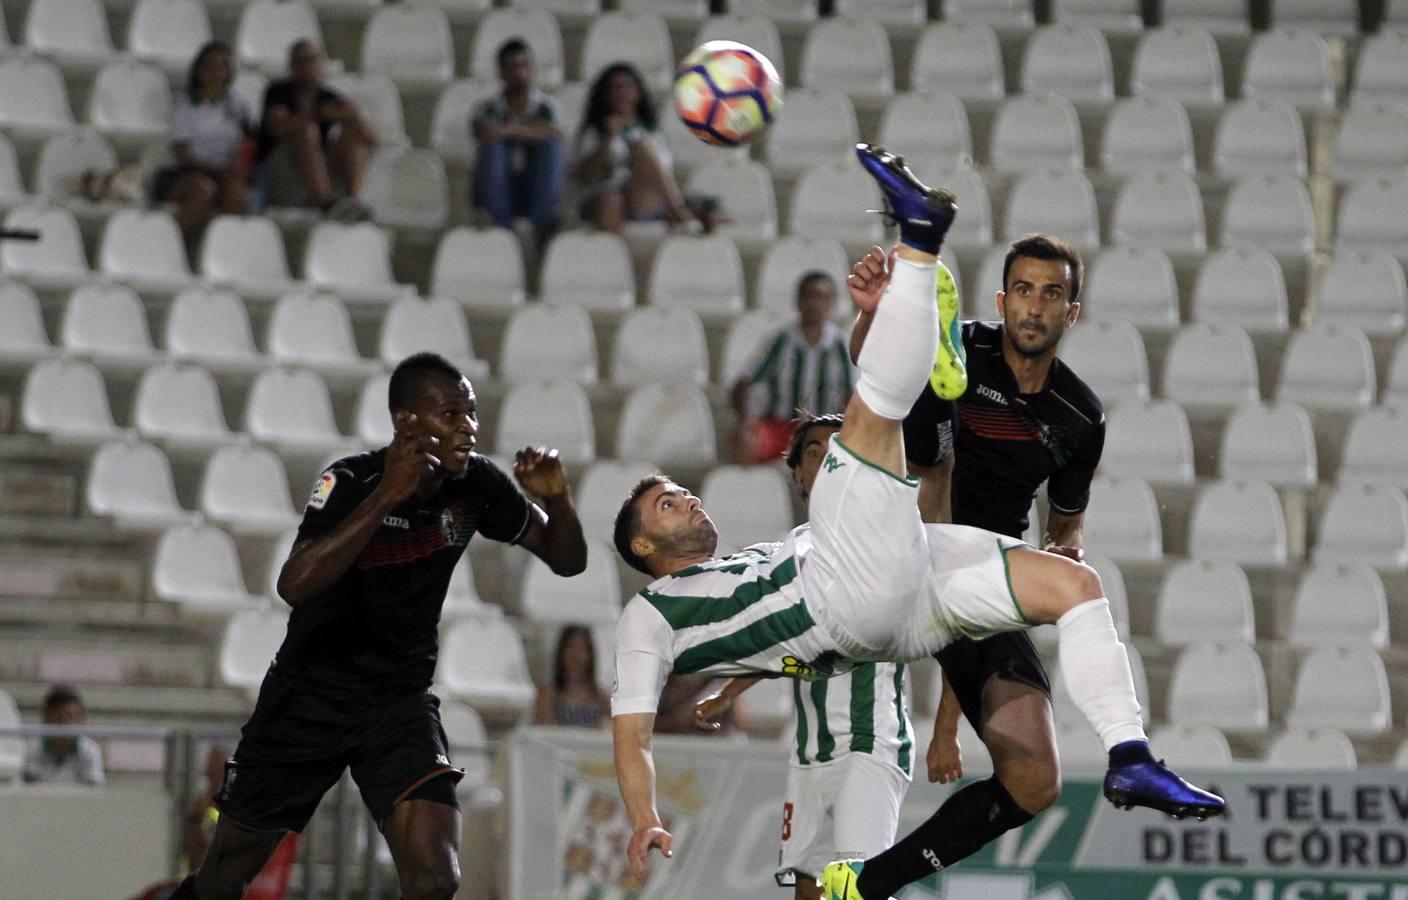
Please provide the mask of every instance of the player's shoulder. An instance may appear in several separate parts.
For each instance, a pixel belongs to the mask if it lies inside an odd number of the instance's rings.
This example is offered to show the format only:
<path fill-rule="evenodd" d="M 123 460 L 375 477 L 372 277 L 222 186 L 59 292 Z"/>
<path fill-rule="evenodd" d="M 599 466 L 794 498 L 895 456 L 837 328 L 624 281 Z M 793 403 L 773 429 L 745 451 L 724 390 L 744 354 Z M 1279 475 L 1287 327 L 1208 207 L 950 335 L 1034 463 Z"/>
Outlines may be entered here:
<path fill-rule="evenodd" d="M 355 479 L 364 479 L 374 475 L 379 475 L 384 469 L 386 449 L 382 448 L 375 450 L 345 456 L 328 463 L 324 468 L 323 472 L 349 476 Z"/>
<path fill-rule="evenodd" d="M 1048 389 L 1093 424 L 1104 422 L 1104 412 L 1102 403 L 1094 390 L 1080 378 L 1078 374 L 1058 356 L 1054 361 Z"/>
<path fill-rule="evenodd" d="M 961 325 L 964 342 L 970 348 L 975 347 L 990 348 L 998 345 L 1000 338 L 1000 323 L 980 320 L 966 320 Z"/>

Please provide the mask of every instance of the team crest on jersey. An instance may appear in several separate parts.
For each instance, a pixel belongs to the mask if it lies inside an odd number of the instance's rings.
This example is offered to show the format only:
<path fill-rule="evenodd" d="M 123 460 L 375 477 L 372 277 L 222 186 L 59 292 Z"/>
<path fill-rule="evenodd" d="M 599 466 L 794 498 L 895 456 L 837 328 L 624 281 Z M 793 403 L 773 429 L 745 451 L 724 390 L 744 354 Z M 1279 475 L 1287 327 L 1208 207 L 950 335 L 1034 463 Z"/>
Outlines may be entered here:
<path fill-rule="evenodd" d="M 812 680 L 816 675 L 815 668 L 791 655 L 782 657 L 782 670 L 784 675 L 805 680 Z"/>
<path fill-rule="evenodd" d="M 330 469 L 321 475 L 307 503 L 307 507 L 311 509 L 320 510 L 324 508 L 330 495 L 335 487 L 337 477 Z"/>
<path fill-rule="evenodd" d="M 456 521 L 453 511 L 447 508 L 442 510 L 440 514 L 440 527 L 445 540 L 448 545 L 454 545 L 456 534 Z"/>

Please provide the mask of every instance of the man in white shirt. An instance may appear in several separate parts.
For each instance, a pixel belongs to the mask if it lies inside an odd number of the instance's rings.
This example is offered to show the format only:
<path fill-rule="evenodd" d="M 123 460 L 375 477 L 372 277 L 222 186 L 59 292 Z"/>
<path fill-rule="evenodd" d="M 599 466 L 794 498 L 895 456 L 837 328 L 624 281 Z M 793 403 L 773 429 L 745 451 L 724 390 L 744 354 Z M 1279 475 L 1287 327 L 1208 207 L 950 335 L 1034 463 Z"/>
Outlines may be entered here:
<path fill-rule="evenodd" d="M 103 785 L 105 777 L 100 748 L 92 738 L 85 736 L 73 737 L 45 737 L 31 740 L 26 749 L 22 772 L 23 780 L 27 783 L 84 785 Z M 76 691 L 68 685 L 54 685 L 45 697 L 41 721 L 46 725 L 81 725 L 87 722 L 86 712 Z"/>

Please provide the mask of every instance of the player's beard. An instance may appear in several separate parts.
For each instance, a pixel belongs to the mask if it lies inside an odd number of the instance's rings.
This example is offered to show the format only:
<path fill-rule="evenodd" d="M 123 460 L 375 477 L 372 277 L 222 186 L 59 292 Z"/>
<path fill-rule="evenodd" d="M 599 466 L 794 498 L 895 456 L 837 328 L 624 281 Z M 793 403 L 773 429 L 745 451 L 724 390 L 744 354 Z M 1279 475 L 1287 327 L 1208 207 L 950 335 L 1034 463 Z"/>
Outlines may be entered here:
<path fill-rule="evenodd" d="M 1039 321 L 1029 323 L 1036 326 L 1040 333 L 1033 338 L 1028 337 L 1029 332 L 1022 331 L 1023 322 L 1009 318 L 1004 324 L 1008 332 L 1010 341 L 1017 353 L 1024 357 L 1033 358 L 1042 356 L 1055 348 L 1061 339 L 1064 329 L 1062 321 L 1053 325 Z"/>
<path fill-rule="evenodd" d="M 712 557 L 717 550 L 718 538 L 717 530 L 711 520 L 706 517 L 699 523 L 690 525 L 669 534 L 652 536 L 651 540 L 662 555 L 678 558 L 702 555 Z"/>

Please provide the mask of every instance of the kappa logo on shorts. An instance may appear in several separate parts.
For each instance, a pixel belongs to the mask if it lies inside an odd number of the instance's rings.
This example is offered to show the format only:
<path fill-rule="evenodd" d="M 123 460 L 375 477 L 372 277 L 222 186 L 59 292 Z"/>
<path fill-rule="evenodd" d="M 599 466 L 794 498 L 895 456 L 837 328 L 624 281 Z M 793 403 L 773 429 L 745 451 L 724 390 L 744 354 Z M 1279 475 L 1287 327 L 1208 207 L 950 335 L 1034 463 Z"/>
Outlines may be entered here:
<path fill-rule="evenodd" d="M 833 453 L 828 453 L 823 462 L 823 467 L 829 472 L 833 472 L 847 464 L 840 460 Z"/>
<path fill-rule="evenodd" d="M 336 476 L 330 469 L 321 475 L 307 503 L 307 508 L 319 510 L 323 509 L 336 484 Z"/>

